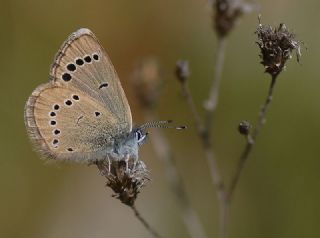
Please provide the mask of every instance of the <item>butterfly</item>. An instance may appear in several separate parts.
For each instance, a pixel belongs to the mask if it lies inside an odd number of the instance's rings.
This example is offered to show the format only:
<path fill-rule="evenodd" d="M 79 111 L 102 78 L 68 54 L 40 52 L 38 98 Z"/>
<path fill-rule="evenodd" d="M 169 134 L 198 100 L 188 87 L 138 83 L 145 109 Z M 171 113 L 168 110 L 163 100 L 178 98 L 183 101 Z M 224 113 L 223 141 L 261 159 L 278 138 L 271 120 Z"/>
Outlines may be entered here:
<path fill-rule="evenodd" d="M 132 117 L 129 104 L 116 72 L 106 52 L 94 34 L 88 29 L 82 28 L 71 34 L 61 47 L 56 55 L 50 70 L 50 78 L 49 82 L 41 85 L 36 88 L 26 102 L 24 117 L 28 135 L 38 151 L 44 156 L 53 159 L 85 162 L 96 161 L 105 159 L 124 160 L 131 158 L 138 159 L 139 146 L 143 144 L 147 137 L 146 127 L 161 127 L 169 121 L 150 122 L 134 129 L 132 125 Z"/>

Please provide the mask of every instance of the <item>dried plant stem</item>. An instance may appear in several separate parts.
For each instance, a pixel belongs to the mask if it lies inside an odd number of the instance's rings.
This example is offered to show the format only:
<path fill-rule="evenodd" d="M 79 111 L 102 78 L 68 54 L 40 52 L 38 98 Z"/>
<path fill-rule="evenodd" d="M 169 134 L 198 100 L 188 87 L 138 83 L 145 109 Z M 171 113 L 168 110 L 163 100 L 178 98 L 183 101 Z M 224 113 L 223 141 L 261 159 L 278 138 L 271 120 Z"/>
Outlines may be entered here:
<path fill-rule="evenodd" d="M 191 111 L 192 116 L 196 127 L 199 135 L 201 136 L 199 137 L 204 137 L 204 127 L 201 119 L 196 108 L 193 98 L 188 86 L 187 82 L 186 81 L 182 83 L 182 91 L 183 95 L 187 101 L 187 103 Z"/>
<path fill-rule="evenodd" d="M 141 215 L 139 211 L 138 211 L 134 205 L 130 206 L 132 209 L 136 217 L 143 225 L 153 237 L 157 238 L 161 238 L 161 237 L 149 224 Z"/>
<path fill-rule="evenodd" d="M 219 232 L 220 230 L 219 237 L 224 238 L 226 233 L 226 222 L 227 210 L 225 199 L 225 189 L 223 181 L 213 152 L 209 137 L 208 130 L 204 127 L 200 117 L 195 106 L 193 98 L 186 81 L 184 82 L 182 84 L 182 91 L 186 99 L 192 114 L 202 146 L 204 150 L 205 155 L 210 172 L 212 182 L 215 188 L 219 206 Z"/>
<path fill-rule="evenodd" d="M 209 167 L 212 180 L 213 183 L 216 188 L 219 195 L 218 198 L 223 198 L 224 184 L 221 177 L 215 158 L 210 141 L 208 136 L 207 131 L 204 127 L 200 117 L 196 109 L 193 98 L 191 94 L 188 86 L 186 82 L 182 84 L 182 90 L 190 109 L 197 129 L 198 134 L 201 140 L 202 144 Z"/>
<path fill-rule="evenodd" d="M 226 37 L 222 36 L 218 37 L 217 50 L 215 60 L 214 72 L 214 76 L 211 85 L 208 98 L 205 102 L 205 108 L 206 112 L 205 119 L 205 125 L 204 127 L 207 135 L 206 138 L 208 145 L 211 140 L 211 131 L 213 123 L 213 115 L 217 107 L 219 98 L 220 86 L 222 78 L 222 74 L 224 62 L 225 55 L 226 41 L 227 43 Z M 214 156 L 213 153 L 212 148 L 208 148 L 210 149 L 205 149 L 205 152 L 211 154 L 206 156 L 208 164 L 217 170 L 213 175 L 217 176 L 217 173 L 220 178 L 216 178 L 217 183 L 216 185 L 217 193 L 219 201 L 219 237 L 223 238 L 227 237 L 227 229 L 228 213 L 229 207 L 226 201 L 226 197 L 225 188 L 221 177 L 218 170 L 215 159 L 209 159 Z M 214 165 L 211 164 L 214 163 Z"/>
<path fill-rule="evenodd" d="M 214 72 L 214 76 L 209 93 L 209 96 L 205 103 L 206 115 L 206 119 L 205 124 L 206 130 L 210 133 L 212 125 L 213 114 L 217 106 L 219 97 L 220 86 L 222 77 L 222 73 L 224 62 L 225 51 L 226 45 L 226 38 L 224 37 L 219 37 L 218 40 L 216 57 L 215 62 Z"/>
<path fill-rule="evenodd" d="M 224 183 L 219 170 L 214 154 L 211 144 L 211 130 L 213 122 L 213 114 L 217 106 L 218 102 L 221 81 L 222 77 L 222 73 L 224 62 L 225 51 L 226 45 L 226 37 L 219 37 L 218 40 L 217 50 L 215 62 L 214 73 L 214 77 L 210 89 L 208 98 L 205 102 L 205 108 L 206 112 L 204 124 L 202 121 L 198 113 L 188 86 L 186 80 L 182 84 L 182 90 L 191 111 L 197 130 L 199 137 L 201 140 L 207 162 L 209 168 L 212 181 L 215 187 L 219 206 L 219 238 L 223 238 L 227 237 L 227 229 L 228 215 L 229 205 L 227 202 L 225 188 Z"/>
<path fill-rule="evenodd" d="M 263 105 L 259 114 L 259 117 L 258 122 L 252 136 L 252 139 L 255 141 L 256 138 L 265 122 L 266 118 L 266 115 L 268 107 L 270 104 L 272 100 L 273 94 L 274 89 L 277 77 L 277 75 L 275 75 L 274 77 L 273 75 L 269 88 L 268 95 L 264 104 Z"/>
<path fill-rule="evenodd" d="M 186 228 L 191 238 L 205 238 L 207 237 L 201 222 L 196 212 L 193 208 L 188 198 L 187 192 L 181 176 L 176 167 L 174 158 L 169 144 L 166 138 L 163 133 L 159 130 L 155 130 L 152 134 L 152 141 L 154 150 L 158 158 L 162 160 L 164 164 L 166 177 L 172 191 L 176 197 L 180 206 L 182 213 L 183 220 Z M 156 121 L 157 119 L 151 111 L 145 111 L 146 121 Z"/>
<path fill-rule="evenodd" d="M 247 142 L 245 147 L 241 155 L 233 177 L 232 178 L 230 186 L 227 195 L 227 202 L 230 203 L 232 199 L 234 192 L 235 189 L 239 181 L 240 176 L 243 169 L 244 165 L 248 158 L 258 135 L 265 122 L 268 108 L 272 100 L 273 93 L 277 77 L 275 74 L 272 78 L 269 89 L 267 97 L 264 104 L 263 104 L 261 108 L 256 126 L 252 134 L 247 136 Z"/>

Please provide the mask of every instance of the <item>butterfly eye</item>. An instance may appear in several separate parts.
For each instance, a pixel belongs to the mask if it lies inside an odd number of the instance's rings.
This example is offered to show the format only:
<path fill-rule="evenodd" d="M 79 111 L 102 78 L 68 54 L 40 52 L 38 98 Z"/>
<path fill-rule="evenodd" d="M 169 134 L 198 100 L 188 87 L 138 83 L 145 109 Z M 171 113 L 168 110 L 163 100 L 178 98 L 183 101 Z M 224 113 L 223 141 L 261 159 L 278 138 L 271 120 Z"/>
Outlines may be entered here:
<path fill-rule="evenodd" d="M 146 139 L 147 133 L 142 132 L 144 131 L 138 130 L 136 131 L 135 132 L 135 137 L 138 144 L 138 145 L 142 145 L 144 143 Z"/>
<path fill-rule="evenodd" d="M 140 131 L 137 131 L 137 138 L 139 142 L 142 136 Z"/>
<path fill-rule="evenodd" d="M 142 134 L 140 130 L 139 130 L 135 132 L 135 135 L 138 142 L 139 143 L 144 140 L 145 136 Z"/>

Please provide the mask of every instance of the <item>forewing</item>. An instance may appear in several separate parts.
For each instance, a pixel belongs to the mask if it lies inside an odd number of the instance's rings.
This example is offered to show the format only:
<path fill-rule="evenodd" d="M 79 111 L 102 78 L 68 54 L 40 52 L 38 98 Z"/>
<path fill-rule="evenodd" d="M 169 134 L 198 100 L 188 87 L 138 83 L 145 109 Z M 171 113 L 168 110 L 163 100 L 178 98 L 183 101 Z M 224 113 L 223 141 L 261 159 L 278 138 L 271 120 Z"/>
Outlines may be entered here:
<path fill-rule="evenodd" d="M 130 108 L 119 79 L 115 70 L 107 54 L 97 39 L 91 31 L 87 29 L 80 29 L 69 36 L 69 37 L 62 46 L 56 56 L 50 72 L 51 80 L 53 80 L 55 85 L 63 87 L 75 87 L 104 104 L 107 109 L 118 121 L 122 131 L 127 132 L 131 131 L 132 127 L 132 118 Z M 111 128 L 115 131 L 110 132 L 114 134 L 119 128 Z"/>
<path fill-rule="evenodd" d="M 35 89 L 27 101 L 25 111 L 25 123 L 29 134 L 36 146 L 45 156 L 58 159 L 67 159 L 84 161 L 98 159 L 105 157 L 106 149 L 112 141 L 110 139 L 118 134 L 131 131 L 132 127 L 132 119 L 129 105 L 117 75 L 106 53 L 92 32 L 86 29 L 81 29 L 71 35 L 60 49 L 50 70 L 51 81 Z"/>

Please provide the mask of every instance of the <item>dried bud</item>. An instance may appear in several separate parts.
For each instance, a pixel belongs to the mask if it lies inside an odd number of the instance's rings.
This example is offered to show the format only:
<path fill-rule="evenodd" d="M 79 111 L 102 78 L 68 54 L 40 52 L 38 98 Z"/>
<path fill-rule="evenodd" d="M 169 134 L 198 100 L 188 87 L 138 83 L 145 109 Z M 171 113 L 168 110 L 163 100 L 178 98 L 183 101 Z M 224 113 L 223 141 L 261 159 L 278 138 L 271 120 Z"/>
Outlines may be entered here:
<path fill-rule="evenodd" d="M 120 200 L 123 203 L 129 206 L 133 206 L 138 194 L 140 191 L 150 179 L 149 178 L 149 173 L 146 168 L 145 164 L 140 160 L 129 159 L 128 161 L 121 160 L 121 161 L 110 160 L 110 166 L 108 160 L 104 161 L 99 161 L 95 162 L 95 163 L 100 171 L 101 175 L 105 176 L 108 180 L 106 185 L 110 187 L 115 193 L 113 196 Z"/>
<path fill-rule="evenodd" d="M 190 74 L 188 61 L 184 60 L 180 60 L 176 62 L 176 66 L 175 73 L 178 80 L 182 83 L 186 82 Z"/>
<path fill-rule="evenodd" d="M 243 135 L 248 135 L 250 133 L 251 125 L 248 121 L 241 121 L 239 124 L 238 129 L 239 133 Z"/>
<path fill-rule="evenodd" d="M 258 35 L 258 39 L 257 43 L 260 49 L 260 53 L 261 63 L 265 68 L 265 72 L 269 73 L 272 77 L 276 77 L 285 67 L 286 61 L 291 58 L 291 54 L 294 49 L 296 52 L 298 63 L 301 55 L 300 50 L 300 42 L 295 39 L 295 35 L 293 33 L 289 32 L 285 25 L 286 24 L 280 24 L 278 28 L 274 28 L 274 29 L 270 26 L 264 26 L 260 23 L 255 33 Z"/>
<path fill-rule="evenodd" d="M 214 21 L 216 33 L 217 33 L 219 37 L 224 37 L 231 31 L 235 24 L 238 20 L 243 14 L 251 12 L 257 9 L 257 6 L 249 3 L 244 2 L 241 0 L 215 0 L 212 5 L 215 13 L 214 16 Z"/>
<path fill-rule="evenodd" d="M 159 66 L 156 60 L 152 58 L 150 58 L 142 61 L 136 66 L 133 75 L 132 79 L 134 90 L 142 106 L 146 108 L 152 108 L 156 104 L 160 91 L 160 84 L 161 80 Z"/>

